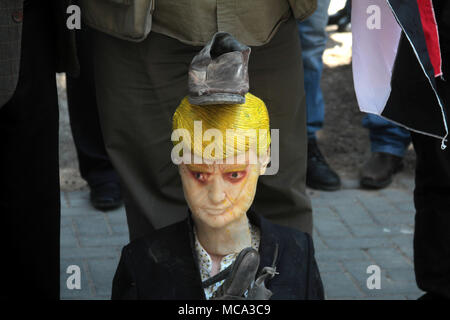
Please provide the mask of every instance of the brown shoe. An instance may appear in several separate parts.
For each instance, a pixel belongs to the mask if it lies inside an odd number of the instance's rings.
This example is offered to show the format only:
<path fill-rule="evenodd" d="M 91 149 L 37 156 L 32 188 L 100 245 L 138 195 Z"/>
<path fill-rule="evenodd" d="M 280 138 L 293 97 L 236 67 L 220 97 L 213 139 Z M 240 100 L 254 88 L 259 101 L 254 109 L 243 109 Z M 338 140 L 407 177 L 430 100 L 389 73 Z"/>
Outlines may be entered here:
<path fill-rule="evenodd" d="M 188 86 L 189 92 L 189 102 L 195 105 L 228 104 L 241 104 L 245 103 L 245 95 L 249 90 L 248 63 L 251 49 L 237 41 L 231 34 L 223 32 L 218 32 L 213 37 L 211 41 L 195 56 L 190 65 Z"/>
<path fill-rule="evenodd" d="M 259 265 L 260 260 L 259 253 L 253 248 L 249 247 L 242 250 L 233 264 L 231 273 L 225 281 L 218 289 L 212 299 L 215 300 L 245 300 L 244 293 L 249 290 L 251 285 L 254 281 Z"/>
<path fill-rule="evenodd" d="M 371 158 L 366 162 L 361 171 L 361 178 L 360 183 L 362 187 L 373 189 L 380 189 L 388 186 L 392 181 L 392 176 L 403 168 L 402 158 L 395 156 L 391 154 L 379 152 L 374 152 L 376 153 L 372 153 Z"/>

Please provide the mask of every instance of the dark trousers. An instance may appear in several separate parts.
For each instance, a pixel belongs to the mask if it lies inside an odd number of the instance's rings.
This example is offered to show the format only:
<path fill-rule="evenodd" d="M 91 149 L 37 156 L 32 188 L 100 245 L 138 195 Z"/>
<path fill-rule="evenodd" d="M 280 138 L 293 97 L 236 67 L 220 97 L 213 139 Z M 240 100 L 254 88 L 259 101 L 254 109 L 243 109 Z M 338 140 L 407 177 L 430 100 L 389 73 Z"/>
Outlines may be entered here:
<path fill-rule="evenodd" d="M 416 209 L 414 243 L 414 261 L 417 284 L 425 292 L 444 297 L 450 300 L 450 150 L 441 151 L 440 141 L 434 138 L 412 133 L 412 139 L 417 156 L 416 173 L 416 185 L 414 193 L 414 201 Z"/>
<path fill-rule="evenodd" d="M 77 51 L 80 67 L 80 76 L 77 78 L 67 76 L 67 86 L 68 108 L 69 112 L 71 129 L 78 157 L 80 173 L 83 179 L 87 181 L 88 185 L 92 188 L 110 182 L 119 183 L 119 179 L 106 152 L 100 125 L 96 100 L 93 59 L 92 54 L 92 32 L 88 27 L 85 26 L 76 33 Z"/>
<path fill-rule="evenodd" d="M 94 38 L 95 70 L 99 110 L 107 151 L 124 185 L 124 197 L 131 240 L 149 232 L 154 228 L 160 228 L 186 218 L 186 205 L 177 166 L 172 163 L 170 154 L 173 146 L 171 140 L 173 114 L 182 99 L 188 92 L 188 69 L 192 59 L 202 48 L 184 44 L 173 38 L 153 32 L 144 41 L 137 43 L 117 39 L 96 31 Z M 249 64 L 250 92 L 259 97 L 267 104 L 272 128 L 279 130 L 279 171 L 276 175 L 260 177 L 255 200 L 255 210 L 274 222 L 291 226 L 307 232 L 312 233 L 312 218 L 311 205 L 305 190 L 306 164 L 306 125 L 305 98 L 300 44 L 295 19 L 291 18 L 281 26 L 268 45 L 253 47 Z"/>
<path fill-rule="evenodd" d="M 441 150 L 441 140 L 411 132 L 412 139 L 417 156 L 414 198 L 416 211 L 414 241 L 414 260 L 416 279 L 419 287 L 430 295 L 450 299 L 450 146 L 445 150 Z M 436 77 L 438 91 L 443 99 L 444 108 L 449 120 L 450 112 L 450 7 L 447 0 L 434 1 L 439 29 L 442 54 L 443 70 L 446 81 Z M 420 92 L 420 98 L 414 101 L 422 107 L 436 108 L 435 97 L 426 80 L 421 83 L 412 84 L 411 90 Z"/>
<path fill-rule="evenodd" d="M 414 263 L 417 283 L 421 289 L 428 293 L 450 299 L 450 151 L 448 146 L 446 150 L 441 150 L 441 141 L 437 139 L 412 132 L 412 139 L 417 156 L 414 199 L 416 209 L 414 243 Z M 446 106 L 450 105 L 450 83 L 437 79 L 438 89 L 444 100 Z M 422 102 L 426 105 L 425 98 Z M 447 107 L 447 115 L 450 110 Z M 429 96 L 430 100 L 435 97 Z"/>
<path fill-rule="evenodd" d="M 42 5 L 25 8 L 24 16 L 20 73 L 17 88 L 12 98 L 0 111 L 0 202 L 2 258 L 1 263 L 1 287 L 0 294 L 1 298 L 40 299 L 59 299 L 59 278 L 60 204 L 58 150 L 58 106 L 55 76 L 54 55 L 55 47 L 52 25 L 51 11 Z"/>

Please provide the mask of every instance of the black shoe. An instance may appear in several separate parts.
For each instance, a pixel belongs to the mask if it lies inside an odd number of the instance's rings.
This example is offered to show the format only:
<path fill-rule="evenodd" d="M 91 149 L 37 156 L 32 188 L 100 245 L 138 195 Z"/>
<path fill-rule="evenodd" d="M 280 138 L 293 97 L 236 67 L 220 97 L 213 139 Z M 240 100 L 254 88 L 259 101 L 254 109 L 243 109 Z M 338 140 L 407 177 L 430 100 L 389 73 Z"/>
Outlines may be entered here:
<path fill-rule="evenodd" d="M 327 25 L 337 25 L 340 20 L 344 17 L 348 16 L 347 8 L 344 7 L 335 13 L 329 16 L 328 20 Z"/>
<path fill-rule="evenodd" d="M 244 249 L 240 252 L 232 266 L 231 273 L 222 285 L 218 289 L 215 294 L 213 300 L 246 300 L 243 296 L 246 291 L 250 288 L 255 280 L 255 277 L 258 270 L 260 259 L 259 253 L 254 249 L 250 247 Z"/>
<path fill-rule="evenodd" d="M 338 27 L 338 32 L 346 32 L 350 31 L 349 28 L 351 21 L 351 19 L 346 8 L 343 8 L 336 13 L 330 16 L 329 17 L 328 21 L 328 25 L 337 25 Z"/>
<path fill-rule="evenodd" d="M 107 183 L 91 188 L 90 197 L 91 202 L 94 207 L 99 210 L 106 211 L 114 209 L 120 207 L 122 204 L 122 198 L 119 184 L 111 182 L 112 183 Z"/>
<path fill-rule="evenodd" d="M 308 142 L 307 176 L 306 181 L 306 185 L 311 188 L 316 189 L 328 191 L 332 191 L 337 190 L 341 187 L 341 182 L 339 177 L 335 171 L 331 169 L 319 149 L 317 143 L 315 139 L 308 140 Z"/>
<path fill-rule="evenodd" d="M 361 169 L 361 178 L 360 183 L 362 187 L 373 189 L 379 189 L 387 187 L 392 181 L 393 175 L 399 171 L 403 168 L 402 158 L 391 154 L 379 152 L 374 152 L 369 159 Z"/>

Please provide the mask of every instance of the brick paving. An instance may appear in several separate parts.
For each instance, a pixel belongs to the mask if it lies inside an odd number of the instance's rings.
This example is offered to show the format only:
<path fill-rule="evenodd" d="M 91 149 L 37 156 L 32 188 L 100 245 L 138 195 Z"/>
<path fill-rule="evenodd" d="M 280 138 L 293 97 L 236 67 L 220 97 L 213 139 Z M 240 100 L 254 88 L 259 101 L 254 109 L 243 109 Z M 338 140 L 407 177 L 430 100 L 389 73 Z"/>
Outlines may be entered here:
<path fill-rule="evenodd" d="M 316 254 L 324 285 L 327 299 L 417 299 L 422 293 L 416 286 L 413 269 L 413 255 L 412 248 L 414 224 L 414 211 L 412 194 L 413 177 L 399 175 L 392 187 L 378 191 L 367 191 L 354 188 L 356 181 L 346 181 L 343 185 L 349 187 L 336 192 L 325 192 L 308 190 L 314 210 L 314 238 Z M 128 243 L 128 233 L 124 208 L 105 213 L 92 208 L 89 202 L 89 194 L 87 190 L 61 193 L 62 213 L 61 246 L 61 299 L 110 299 L 112 279 L 119 259 L 121 248 Z M 81 289 L 68 290 L 66 281 L 69 276 L 66 272 L 69 265 L 78 265 L 81 270 Z M 368 289 L 366 284 L 368 276 L 367 267 L 375 264 L 381 269 L 381 289 Z"/>

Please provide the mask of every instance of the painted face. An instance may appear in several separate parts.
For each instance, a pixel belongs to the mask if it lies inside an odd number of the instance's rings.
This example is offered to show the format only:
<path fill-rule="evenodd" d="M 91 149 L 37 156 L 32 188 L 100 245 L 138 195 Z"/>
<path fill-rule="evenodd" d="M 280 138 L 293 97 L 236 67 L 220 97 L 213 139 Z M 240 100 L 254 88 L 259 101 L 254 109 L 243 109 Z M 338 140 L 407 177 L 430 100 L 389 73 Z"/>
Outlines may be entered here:
<path fill-rule="evenodd" d="M 245 215 L 252 203 L 255 195 L 258 178 L 261 172 L 261 164 L 218 164 L 214 163 L 212 164 L 179 164 L 179 170 L 182 181 L 185 197 L 193 216 L 194 221 L 203 223 L 213 228 L 221 228 L 241 218 Z"/>

